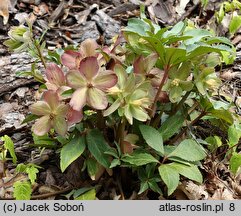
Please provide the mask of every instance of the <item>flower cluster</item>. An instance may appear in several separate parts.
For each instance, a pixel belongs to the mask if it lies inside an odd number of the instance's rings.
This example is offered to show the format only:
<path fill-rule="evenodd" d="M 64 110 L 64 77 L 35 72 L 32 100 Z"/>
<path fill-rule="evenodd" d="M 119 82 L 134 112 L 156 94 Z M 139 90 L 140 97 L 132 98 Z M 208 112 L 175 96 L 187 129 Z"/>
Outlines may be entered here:
<path fill-rule="evenodd" d="M 62 66 L 52 63 L 47 64 L 45 72 L 45 81 L 46 90 L 42 95 L 43 100 L 33 104 L 30 108 L 31 112 L 40 117 L 33 126 L 33 132 L 38 135 L 44 135 L 52 128 L 60 135 L 66 134 L 69 126 L 83 120 L 83 109 L 101 110 L 104 117 L 109 115 L 116 111 L 123 118 L 127 119 L 128 123 L 133 125 L 133 118 L 144 122 L 149 119 L 148 110 L 153 102 L 153 98 L 163 76 L 163 71 L 155 67 L 158 57 L 156 53 L 148 55 L 147 58 L 141 55 L 134 60 L 132 70 L 129 72 L 124 58 L 118 56 L 117 51 L 120 40 L 118 39 L 113 48 L 103 47 L 102 49 L 93 39 L 88 39 L 82 42 L 78 51 L 70 50 L 65 51 L 60 57 Z M 64 94 L 69 91 L 73 94 Z"/>

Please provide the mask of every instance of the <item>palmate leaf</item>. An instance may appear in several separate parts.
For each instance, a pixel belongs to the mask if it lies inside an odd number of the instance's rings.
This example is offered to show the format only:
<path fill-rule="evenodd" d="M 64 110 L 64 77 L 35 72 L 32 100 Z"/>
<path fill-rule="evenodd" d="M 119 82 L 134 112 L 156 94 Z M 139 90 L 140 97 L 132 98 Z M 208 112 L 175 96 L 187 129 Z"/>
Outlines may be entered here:
<path fill-rule="evenodd" d="M 62 150 L 61 148 L 60 159 L 60 167 L 62 172 L 64 172 L 67 167 L 74 161 L 84 152 L 86 145 L 85 137 L 79 135 L 75 135 L 75 136 L 70 142 L 63 146 Z"/>
<path fill-rule="evenodd" d="M 155 150 L 163 155 L 164 155 L 163 141 L 162 136 L 155 128 L 145 125 L 140 125 L 140 129 L 141 133 L 147 144 Z"/>
<path fill-rule="evenodd" d="M 204 150 L 201 145 L 200 145 L 193 140 L 191 139 L 187 139 L 183 141 L 174 149 L 176 150 L 172 151 L 168 156 L 167 154 L 168 159 L 170 157 L 177 157 L 187 161 L 198 161 L 204 159 L 206 156 L 206 154 Z"/>

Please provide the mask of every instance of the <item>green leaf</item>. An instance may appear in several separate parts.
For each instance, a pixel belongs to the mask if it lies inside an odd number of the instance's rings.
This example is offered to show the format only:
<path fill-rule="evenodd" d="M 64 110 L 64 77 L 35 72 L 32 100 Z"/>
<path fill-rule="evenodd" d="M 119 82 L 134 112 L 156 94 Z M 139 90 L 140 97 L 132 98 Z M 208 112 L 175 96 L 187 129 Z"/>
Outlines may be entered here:
<path fill-rule="evenodd" d="M 212 152 L 216 150 L 216 149 L 222 145 L 222 143 L 221 138 L 217 136 L 212 136 L 214 137 L 208 137 L 204 140 L 209 144 L 208 149 Z"/>
<path fill-rule="evenodd" d="M 179 174 L 176 170 L 176 169 L 171 166 L 169 165 L 171 164 L 162 164 L 158 169 L 160 175 L 163 181 L 167 186 L 168 190 L 168 196 L 172 194 L 174 192 L 178 185 L 180 177 L 179 178 Z"/>
<path fill-rule="evenodd" d="M 113 159 L 109 168 L 113 168 L 119 165 L 121 165 L 121 163 L 119 159 L 114 159 L 114 161 Z"/>
<path fill-rule="evenodd" d="M 156 129 L 150 126 L 144 125 L 140 125 L 139 127 L 142 135 L 145 140 L 147 144 L 155 150 L 163 155 L 164 155 L 163 141 L 162 136 Z"/>
<path fill-rule="evenodd" d="M 124 31 L 128 32 L 132 32 L 137 34 L 141 36 L 147 36 L 147 31 L 150 31 L 151 29 L 151 28 L 147 23 L 142 20 L 138 18 L 132 18 L 128 20 L 128 24 L 124 29 Z"/>
<path fill-rule="evenodd" d="M 110 147 L 105 140 L 101 132 L 97 129 L 93 129 L 88 133 L 86 138 L 87 140 L 88 149 L 98 162 L 106 168 L 109 168 L 110 166 L 109 156 L 106 154 L 104 153 L 110 150 Z"/>
<path fill-rule="evenodd" d="M 16 164 L 17 160 L 17 159 L 14 149 L 14 144 L 12 140 L 9 136 L 5 135 L 2 137 L 1 138 L 1 139 L 4 143 L 5 148 L 8 150 L 12 158 L 13 163 Z"/>
<path fill-rule="evenodd" d="M 76 135 L 75 136 L 68 144 L 64 145 L 62 149 L 61 148 L 60 159 L 60 167 L 62 172 L 64 172 L 67 167 L 74 161 L 84 152 L 86 145 L 85 137 L 84 136 Z"/>
<path fill-rule="evenodd" d="M 39 171 L 36 167 L 32 166 L 28 166 L 26 169 L 26 173 L 27 173 L 30 180 L 31 184 L 34 184 L 37 178 L 37 173 L 39 173 Z"/>
<path fill-rule="evenodd" d="M 159 131 L 162 135 L 164 141 L 168 140 L 171 137 L 178 132 L 181 127 L 182 127 L 184 120 L 184 116 L 178 113 L 170 117 L 163 123 L 159 129 Z"/>
<path fill-rule="evenodd" d="M 72 95 L 74 91 L 73 89 L 69 89 L 65 91 L 60 95 L 63 97 L 67 97 L 72 96 Z"/>
<path fill-rule="evenodd" d="M 140 194 L 146 191 L 149 187 L 148 183 L 146 180 L 145 182 L 141 182 L 140 186 L 140 190 L 139 190 L 138 194 Z"/>
<path fill-rule="evenodd" d="M 204 150 L 201 145 L 195 142 L 194 140 L 190 139 L 186 139 L 179 144 L 174 151 L 170 153 L 167 157 L 178 157 L 183 159 L 187 161 L 198 161 L 204 159 L 206 156 L 206 154 Z"/>
<path fill-rule="evenodd" d="M 30 200 L 32 191 L 30 182 L 28 181 L 18 181 L 13 184 L 14 191 L 13 194 L 14 198 L 16 198 L 16 200 Z"/>
<path fill-rule="evenodd" d="M 72 192 L 70 196 L 73 194 L 73 197 L 74 199 L 78 197 L 86 192 L 92 190 L 90 189 L 94 189 L 94 187 L 83 187 L 81 188 L 76 190 L 72 190 Z"/>
<path fill-rule="evenodd" d="M 151 190 L 157 193 L 162 194 L 162 192 L 155 180 L 156 179 L 150 179 L 152 180 L 148 181 L 148 184 Z"/>
<path fill-rule="evenodd" d="M 231 147 L 237 144 L 238 143 L 241 136 L 241 129 L 239 128 L 234 124 L 230 126 L 228 130 L 228 137 L 229 141 L 228 143 L 230 147 Z"/>
<path fill-rule="evenodd" d="M 231 124 L 229 125 L 233 124 L 233 117 L 230 111 L 228 110 L 221 109 L 217 110 L 213 109 L 214 110 L 211 110 L 209 115 L 218 119 L 221 119 L 225 121 L 229 124 Z"/>
<path fill-rule="evenodd" d="M 179 163 L 175 163 L 175 162 L 170 164 L 171 167 L 175 168 L 178 173 L 188 178 L 189 179 L 193 180 L 199 183 L 202 183 L 203 180 L 201 172 L 199 170 L 196 165 L 190 164 L 189 166 Z"/>
<path fill-rule="evenodd" d="M 96 198 L 96 193 L 95 189 L 92 189 L 88 191 L 76 198 L 74 199 L 77 200 L 95 200 Z"/>
<path fill-rule="evenodd" d="M 35 120 L 39 118 L 39 116 L 32 114 L 27 115 L 26 117 L 21 124 L 27 123 L 31 121 Z"/>
<path fill-rule="evenodd" d="M 241 26 L 241 16 L 237 15 L 234 15 L 231 20 L 229 26 L 229 30 L 231 34 L 232 34 L 236 33 Z"/>
<path fill-rule="evenodd" d="M 86 161 L 87 167 L 87 171 L 89 175 L 89 177 L 93 180 L 95 180 L 95 176 L 98 170 L 99 166 L 98 162 L 92 158 L 88 158 Z"/>
<path fill-rule="evenodd" d="M 47 134 L 43 136 L 38 136 L 34 134 L 32 134 L 35 146 L 39 147 L 54 148 L 56 147 L 56 141 L 52 138 L 50 138 Z"/>
<path fill-rule="evenodd" d="M 122 157 L 122 161 L 129 163 L 133 165 L 140 166 L 145 165 L 149 163 L 158 163 L 160 162 L 151 155 L 152 154 L 144 153 L 135 152 L 131 155 L 129 155 L 127 154 Z"/>
<path fill-rule="evenodd" d="M 230 164 L 229 165 L 230 169 L 234 175 L 235 174 L 236 174 L 239 169 L 241 165 L 241 154 L 239 154 L 235 152 L 234 152 L 230 160 Z"/>
<path fill-rule="evenodd" d="M 184 61 L 186 58 L 186 50 L 184 49 L 178 48 L 174 48 L 170 47 L 172 48 L 165 48 L 165 64 L 168 65 L 175 65 L 179 63 Z"/>

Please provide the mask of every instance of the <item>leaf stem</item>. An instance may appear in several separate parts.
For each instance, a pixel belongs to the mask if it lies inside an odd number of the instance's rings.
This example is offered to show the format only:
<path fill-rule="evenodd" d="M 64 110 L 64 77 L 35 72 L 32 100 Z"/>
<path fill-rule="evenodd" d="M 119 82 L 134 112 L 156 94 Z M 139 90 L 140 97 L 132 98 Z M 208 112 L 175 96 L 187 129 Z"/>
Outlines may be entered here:
<path fill-rule="evenodd" d="M 167 65 L 164 68 L 164 74 L 160 84 L 158 88 L 158 90 L 156 94 L 149 113 L 150 118 L 152 118 L 154 116 L 155 112 L 155 107 L 161 92 L 167 78 L 168 78 L 168 74 L 170 67 L 171 66 Z M 147 123 L 150 124 L 150 121 Z"/>
<path fill-rule="evenodd" d="M 47 68 L 46 62 L 41 51 L 40 46 L 40 45 L 35 42 L 34 41 L 34 45 L 37 50 L 38 55 L 45 69 Z"/>

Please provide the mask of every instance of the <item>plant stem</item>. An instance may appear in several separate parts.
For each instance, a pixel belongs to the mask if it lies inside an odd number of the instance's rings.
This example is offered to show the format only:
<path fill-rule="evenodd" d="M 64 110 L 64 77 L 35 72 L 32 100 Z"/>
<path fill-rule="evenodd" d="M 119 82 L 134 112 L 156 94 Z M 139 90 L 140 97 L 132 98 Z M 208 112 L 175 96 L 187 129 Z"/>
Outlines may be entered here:
<path fill-rule="evenodd" d="M 102 111 L 101 110 L 97 110 L 97 126 L 100 130 L 104 130 L 105 128 L 105 122 Z"/>
<path fill-rule="evenodd" d="M 38 54 L 39 57 L 45 69 L 47 68 L 47 66 L 43 55 L 40 48 L 40 45 L 35 42 L 34 43 L 35 48 L 36 47 Z"/>
<path fill-rule="evenodd" d="M 156 94 L 151 108 L 149 114 L 150 118 L 152 118 L 154 116 L 155 112 L 155 107 L 161 92 L 166 80 L 168 77 L 168 72 L 170 68 L 170 66 L 168 65 L 164 67 L 164 74 L 160 84 L 158 88 L 158 90 Z M 150 121 L 148 121 L 148 124 L 150 124 Z"/>
<path fill-rule="evenodd" d="M 124 153 L 124 138 L 125 130 L 126 122 L 126 118 L 125 120 L 124 116 L 119 124 L 118 133 L 117 141 L 118 140 L 120 147 L 122 153 Z"/>

